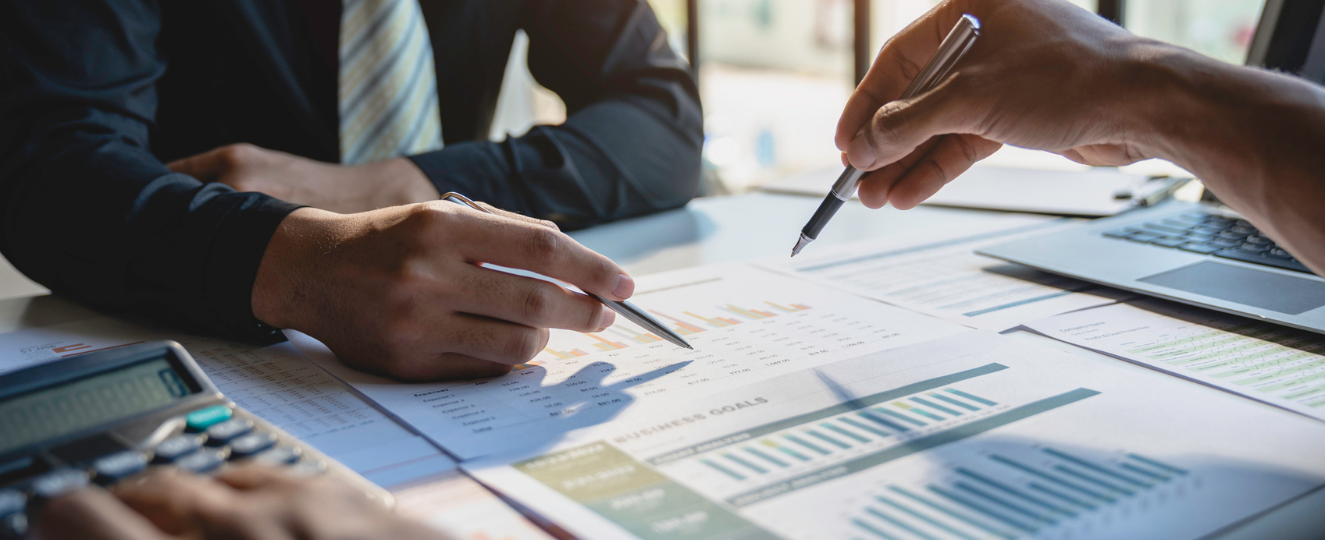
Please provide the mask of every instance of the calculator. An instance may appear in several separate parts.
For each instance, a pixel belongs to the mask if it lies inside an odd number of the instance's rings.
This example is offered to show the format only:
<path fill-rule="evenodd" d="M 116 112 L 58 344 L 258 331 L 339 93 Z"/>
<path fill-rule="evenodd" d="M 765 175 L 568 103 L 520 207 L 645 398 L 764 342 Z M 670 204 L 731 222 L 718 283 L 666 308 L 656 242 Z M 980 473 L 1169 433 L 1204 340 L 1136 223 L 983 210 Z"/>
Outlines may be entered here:
<path fill-rule="evenodd" d="M 214 473 L 234 463 L 256 461 L 282 467 L 297 475 L 334 475 L 363 491 L 367 504 L 393 505 L 392 495 L 342 465 L 228 400 L 209 380 L 186 350 L 175 341 L 162 341 L 91 353 L 0 375 L 0 539 L 21 538 L 28 528 L 30 513 L 40 510 L 41 502 L 93 483 L 107 487 L 153 468 L 172 467 L 203 475 Z"/>

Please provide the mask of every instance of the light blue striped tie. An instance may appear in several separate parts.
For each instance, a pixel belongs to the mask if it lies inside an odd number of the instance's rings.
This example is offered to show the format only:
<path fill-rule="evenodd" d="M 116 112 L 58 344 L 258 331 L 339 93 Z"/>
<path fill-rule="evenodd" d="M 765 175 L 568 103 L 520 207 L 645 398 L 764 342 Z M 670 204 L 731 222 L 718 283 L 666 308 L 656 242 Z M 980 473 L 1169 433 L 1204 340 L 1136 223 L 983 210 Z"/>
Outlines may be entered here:
<path fill-rule="evenodd" d="M 435 150 L 442 147 L 441 130 L 432 47 L 418 0 L 345 0 L 341 19 L 339 53 L 339 100 L 341 161 L 345 164 L 365 163 Z"/>

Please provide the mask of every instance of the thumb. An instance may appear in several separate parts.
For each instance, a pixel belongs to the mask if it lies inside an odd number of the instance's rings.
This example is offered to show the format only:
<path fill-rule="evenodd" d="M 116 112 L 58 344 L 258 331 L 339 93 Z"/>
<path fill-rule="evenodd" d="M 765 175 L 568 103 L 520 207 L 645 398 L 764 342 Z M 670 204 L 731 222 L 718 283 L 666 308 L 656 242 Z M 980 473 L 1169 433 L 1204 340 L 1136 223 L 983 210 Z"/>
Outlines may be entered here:
<path fill-rule="evenodd" d="M 846 148 L 846 157 L 852 166 L 861 170 L 872 171 L 896 162 L 915 151 L 920 145 L 937 136 L 956 133 L 973 133 L 976 120 L 971 108 L 959 96 L 950 79 L 938 87 L 915 98 L 885 103 L 856 135 Z"/>

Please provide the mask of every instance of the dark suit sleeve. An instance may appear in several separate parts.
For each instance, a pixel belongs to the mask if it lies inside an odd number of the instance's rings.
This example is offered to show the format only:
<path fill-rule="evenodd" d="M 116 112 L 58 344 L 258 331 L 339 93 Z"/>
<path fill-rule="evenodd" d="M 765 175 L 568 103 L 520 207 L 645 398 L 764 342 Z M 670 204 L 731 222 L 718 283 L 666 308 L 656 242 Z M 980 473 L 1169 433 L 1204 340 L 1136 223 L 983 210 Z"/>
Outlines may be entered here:
<path fill-rule="evenodd" d="M 701 170 L 702 122 L 698 91 L 688 65 L 672 52 L 664 32 L 645 0 L 527 0 L 520 20 L 530 40 L 529 67 L 538 82 L 558 94 L 567 105 L 568 120 L 560 126 L 536 126 L 526 135 L 499 143 L 477 142 L 459 143 L 414 159 L 442 193 L 453 189 L 503 208 L 558 222 L 564 227 L 575 228 L 685 205 L 696 194 Z"/>
<path fill-rule="evenodd" d="M 295 206 L 257 194 L 243 193 L 171 172 L 150 152 L 149 135 L 157 105 L 155 86 L 167 67 L 161 51 L 156 50 L 161 20 L 158 6 L 151 0 L 54 1 L 0 0 L 0 198 L 0 250 L 20 271 L 54 291 L 104 310 L 165 320 L 192 329 L 248 338 L 273 337 L 251 314 L 250 292 L 260 259 L 276 226 Z"/>

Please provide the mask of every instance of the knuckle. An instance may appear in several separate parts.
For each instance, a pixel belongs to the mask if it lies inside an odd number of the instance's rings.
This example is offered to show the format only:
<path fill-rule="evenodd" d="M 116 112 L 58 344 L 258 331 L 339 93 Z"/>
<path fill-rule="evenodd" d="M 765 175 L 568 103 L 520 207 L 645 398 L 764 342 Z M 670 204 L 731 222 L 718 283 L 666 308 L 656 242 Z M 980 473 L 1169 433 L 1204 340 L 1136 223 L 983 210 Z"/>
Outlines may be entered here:
<path fill-rule="evenodd" d="M 894 120 L 898 109 L 894 101 L 880 108 L 874 117 L 872 123 L 871 138 L 876 146 L 889 146 L 900 142 L 901 138 L 900 123 Z"/>
<path fill-rule="evenodd" d="M 225 146 L 220 149 L 219 154 L 220 160 L 225 167 L 232 168 L 240 168 L 250 164 L 257 158 L 260 151 L 256 146 L 246 143 L 238 143 Z"/>
<path fill-rule="evenodd" d="M 537 263 L 548 264 L 556 261 L 562 243 L 561 232 L 543 228 L 537 228 L 530 231 L 527 241 L 527 248 L 531 259 Z"/>
<path fill-rule="evenodd" d="M 531 359 L 541 350 L 539 334 L 533 329 L 518 329 L 505 338 L 503 345 L 503 360 L 507 360 L 514 364 L 526 362 Z"/>
<path fill-rule="evenodd" d="M 443 225 L 452 219 L 451 209 L 433 202 L 411 205 L 405 219 L 405 222 L 420 228 L 427 229 Z"/>
<path fill-rule="evenodd" d="M 541 326 L 545 323 L 552 313 L 554 300 L 550 291 L 540 283 L 532 285 L 526 292 L 523 307 L 523 313 L 530 323 Z"/>
<path fill-rule="evenodd" d="M 980 159 L 979 153 L 967 137 L 959 135 L 953 136 L 957 148 L 961 153 L 964 159 L 969 163 L 973 163 Z"/>

